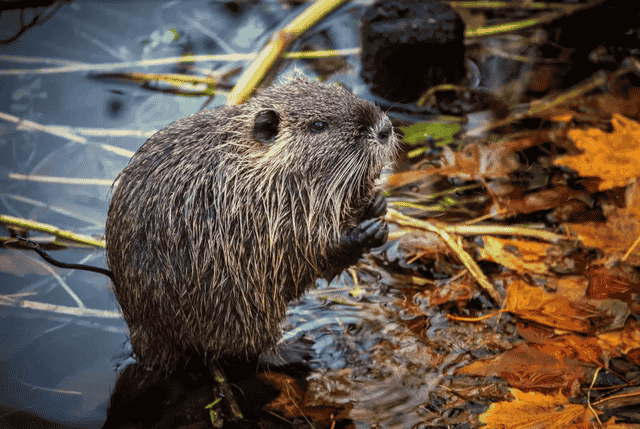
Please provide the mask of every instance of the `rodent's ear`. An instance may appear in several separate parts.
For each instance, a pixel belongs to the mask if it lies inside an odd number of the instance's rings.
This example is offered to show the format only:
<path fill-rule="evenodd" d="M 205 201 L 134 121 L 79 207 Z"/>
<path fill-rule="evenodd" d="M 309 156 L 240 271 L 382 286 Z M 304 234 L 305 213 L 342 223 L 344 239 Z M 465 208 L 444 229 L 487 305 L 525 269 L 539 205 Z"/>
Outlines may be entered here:
<path fill-rule="evenodd" d="M 258 113 L 255 118 L 252 134 L 255 141 L 265 144 L 269 144 L 273 143 L 279 130 L 280 118 L 277 112 L 273 110 L 263 110 Z"/>

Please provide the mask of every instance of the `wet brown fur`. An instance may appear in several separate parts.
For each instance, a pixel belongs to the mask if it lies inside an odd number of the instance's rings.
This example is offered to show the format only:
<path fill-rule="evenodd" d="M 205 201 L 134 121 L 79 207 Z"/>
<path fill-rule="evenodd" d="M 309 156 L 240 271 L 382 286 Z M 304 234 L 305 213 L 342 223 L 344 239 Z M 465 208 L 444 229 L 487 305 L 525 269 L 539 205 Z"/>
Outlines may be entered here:
<path fill-rule="evenodd" d="M 139 150 L 119 176 L 111 203 L 106 226 L 108 264 L 114 275 L 115 292 L 129 327 L 135 357 L 145 366 L 171 370 L 187 351 L 195 351 L 207 361 L 226 356 L 252 359 L 277 342 L 287 303 L 303 294 L 319 278 L 331 278 L 347 267 L 335 256 L 344 233 L 364 219 L 367 204 L 371 202 L 374 183 L 396 149 L 393 132 L 387 144 L 381 144 L 377 134 L 388 119 L 376 106 L 335 85 L 324 85 L 299 76 L 279 86 L 268 88 L 243 105 L 222 107 L 180 119 L 152 136 Z M 256 118 L 263 112 L 277 113 L 278 124 L 271 141 L 255 134 Z M 315 132 L 310 129 L 319 120 L 329 125 L 323 132 Z"/>

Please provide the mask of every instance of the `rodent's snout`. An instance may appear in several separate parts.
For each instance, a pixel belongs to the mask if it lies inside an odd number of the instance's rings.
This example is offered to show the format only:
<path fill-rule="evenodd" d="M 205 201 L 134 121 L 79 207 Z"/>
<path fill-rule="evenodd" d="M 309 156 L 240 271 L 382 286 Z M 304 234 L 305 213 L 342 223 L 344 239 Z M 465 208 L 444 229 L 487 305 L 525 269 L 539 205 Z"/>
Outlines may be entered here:
<path fill-rule="evenodd" d="M 377 136 L 380 143 L 384 145 L 388 144 L 392 134 L 393 130 L 391 122 L 387 116 L 378 124 L 378 129 Z"/>

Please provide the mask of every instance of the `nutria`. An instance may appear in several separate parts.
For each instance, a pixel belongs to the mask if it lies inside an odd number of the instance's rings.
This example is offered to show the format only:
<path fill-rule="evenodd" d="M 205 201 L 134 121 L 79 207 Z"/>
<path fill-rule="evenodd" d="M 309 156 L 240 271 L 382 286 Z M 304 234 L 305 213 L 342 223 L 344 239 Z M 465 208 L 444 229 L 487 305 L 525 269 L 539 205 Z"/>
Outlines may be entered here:
<path fill-rule="evenodd" d="M 171 371 L 186 353 L 196 353 L 206 362 L 229 356 L 252 360 L 277 343 L 287 303 L 301 296 L 319 278 L 331 279 L 356 261 L 366 249 L 383 245 L 389 229 L 382 218 L 387 204 L 375 185 L 384 166 L 395 154 L 396 140 L 390 121 L 375 104 L 361 99 L 336 84 L 326 85 L 298 76 L 279 86 L 270 87 L 242 105 L 205 110 L 175 122 L 153 135 L 136 153 L 118 177 L 106 224 L 107 260 L 114 277 L 114 290 L 129 328 L 135 358 L 145 367 Z"/>

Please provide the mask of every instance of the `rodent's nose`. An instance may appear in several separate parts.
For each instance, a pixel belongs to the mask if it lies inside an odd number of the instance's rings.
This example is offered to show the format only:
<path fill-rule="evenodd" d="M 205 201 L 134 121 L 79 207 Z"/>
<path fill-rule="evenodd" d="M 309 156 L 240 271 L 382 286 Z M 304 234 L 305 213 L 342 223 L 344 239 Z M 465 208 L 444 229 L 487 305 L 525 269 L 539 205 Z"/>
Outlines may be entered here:
<path fill-rule="evenodd" d="M 387 144 L 389 140 L 392 133 L 392 126 L 391 122 L 388 117 L 385 117 L 385 118 L 382 123 L 381 127 L 378 132 L 378 140 L 379 140 L 381 144 Z"/>

